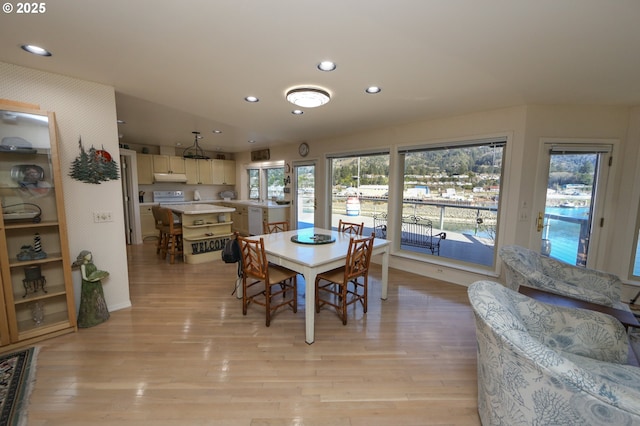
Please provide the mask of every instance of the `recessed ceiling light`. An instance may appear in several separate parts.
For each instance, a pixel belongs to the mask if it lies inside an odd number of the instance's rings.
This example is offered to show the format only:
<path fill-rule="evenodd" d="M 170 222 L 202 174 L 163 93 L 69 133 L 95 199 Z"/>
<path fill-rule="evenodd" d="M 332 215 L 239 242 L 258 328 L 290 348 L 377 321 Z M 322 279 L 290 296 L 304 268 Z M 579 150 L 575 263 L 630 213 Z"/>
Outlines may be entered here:
<path fill-rule="evenodd" d="M 220 134 L 223 132 L 220 130 L 216 129 L 212 131 L 212 132 L 216 134 Z"/>
<path fill-rule="evenodd" d="M 297 115 L 301 115 L 305 113 L 301 110 L 297 109 L 292 111 L 292 114 Z"/>
<path fill-rule="evenodd" d="M 182 143 L 181 142 L 177 142 L 176 145 L 177 146 L 182 146 Z"/>
<path fill-rule="evenodd" d="M 253 144 L 257 142 L 254 140 L 248 140 L 248 143 Z"/>
<path fill-rule="evenodd" d="M 318 64 L 317 68 L 322 71 L 332 71 L 336 69 L 336 65 L 334 62 L 328 61 L 323 61 Z"/>
<path fill-rule="evenodd" d="M 246 101 L 252 103 L 259 102 L 259 99 L 257 97 L 253 96 L 248 96 L 244 98 L 245 100 Z"/>
<path fill-rule="evenodd" d="M 30 53 L 35 54 L 41 56 L 53 56 L 50 52 L 43 48 L 35 45 L 26 44 L 21 46 L 22 49 Z"/>
<path fill-rule="evenodd" d="M 117 124 L 126 124 L 126 121 L 119 119 L 117 120 Z"/>
<path fill-rule="evenodd" d="M 295 88 L 288 91 L 285 98 L 290 102 L 300 107 L 307 108 L 312 108 L 322 106 L 330 101 L 330 96 L 328 92 L 322 89 L 312 88 Z"/>
<path fill-rule="evenodd" d="M 381 92 L 381 88 L 376 86 L 371 86 L 366 89 L 365 90 L 366 93 L 371 94 L 376 94 L 380 92 Z"/>

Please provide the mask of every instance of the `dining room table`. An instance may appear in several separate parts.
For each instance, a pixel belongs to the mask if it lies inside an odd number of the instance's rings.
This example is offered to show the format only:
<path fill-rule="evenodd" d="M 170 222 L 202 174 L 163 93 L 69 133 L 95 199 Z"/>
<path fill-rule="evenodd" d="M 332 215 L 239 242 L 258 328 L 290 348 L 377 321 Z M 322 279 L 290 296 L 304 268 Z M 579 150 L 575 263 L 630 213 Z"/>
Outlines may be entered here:
<path fill-rule="evenodd" d="M 314 227 L 270 234 L 250 236 L 251 239 L 263 238 L 265 253 L 268 261 L 295 271 L 299 273 L 304 277 L 306 306 L 305 313 L 305 341 L 309 344 L 314 343 L 315 309 L 315 281 L 318 274 L 346 265 L 345 264 L 350 241 L 353 235 L 328 229 Z M 386 300 L 388 291 L 388 271 L 390 240 L 374 238 L 372 256 L 381 255 L 381 299 Z"/>

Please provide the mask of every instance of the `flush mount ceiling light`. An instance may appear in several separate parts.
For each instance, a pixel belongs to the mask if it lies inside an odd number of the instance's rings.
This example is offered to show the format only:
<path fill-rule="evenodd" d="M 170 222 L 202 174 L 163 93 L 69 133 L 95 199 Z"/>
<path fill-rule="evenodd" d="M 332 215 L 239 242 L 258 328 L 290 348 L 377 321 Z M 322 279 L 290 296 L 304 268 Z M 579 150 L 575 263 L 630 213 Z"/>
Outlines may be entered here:
<path fill-rule="evenodd" d="M 50 52 L 43 48 L 35 45 L 26 44 L 21 46 L 22 49 L 30 53 L 35 54 L 41 56 L 53 56 Z"/>
<path fill-rule="evenodd" d="M 366 93 L 371 94 L 376 94 L 380 92 L 381 90 L 381 88 L 376 86 L 371 86 L 366 89 L 365 90 Z"/>
<path fill-rule="evenodd" d="M 330 100 L 330 96 L 328 92 L 324 90 L 315 88 L 295 88 L 290 90 L 286 94 L 286 99 L 291 103 L 303 108 L 313 108 L 321 106 L 329 102 Z"/>
<path fill-rule="evenodd" d="M 321 61 L 317 66 L 318 69 L 322 71 L 332 71 L 336 69 L 336 65 L 334 62 L 328 61 Z"/>

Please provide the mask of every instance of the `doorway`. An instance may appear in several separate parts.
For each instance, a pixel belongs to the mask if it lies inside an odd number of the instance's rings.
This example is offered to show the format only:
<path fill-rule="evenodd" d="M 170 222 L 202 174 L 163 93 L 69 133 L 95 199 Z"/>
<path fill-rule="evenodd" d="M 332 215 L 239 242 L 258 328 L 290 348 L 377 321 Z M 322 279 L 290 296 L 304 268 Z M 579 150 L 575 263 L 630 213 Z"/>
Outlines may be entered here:
<path fill-rule="evenodd" d="M 540 163 L 546 165 L 546 190 L 544 208 L 538 211 L 536 229 L 541 238 L 541 253 L 566 263 L 579 266 L 594 268 L 595 260 L 592 251 L 597 247 L 604 220 L 604 203 L 613 146 L 608 144 L 583 143 L 579 144 L 555 143 L 544 143 L 546 159 Z"/>
<path fill-rule="evenodd" d="M 125 237 L 127 245 L 142 243 L 142 238 L 140 220 L 138 193 L 137 159 L 135 151 L 120 148 L 120 155 L 121 176 L 122 194 L 122 206 L 124 214 L 124 227 Z"/>
<path fill-rule="evenodd" d="M 295 217 L 296 229 L 310 228 L 315 226 L 317 203 L 315 192 L 316 168 L 315 162 L 301 162 L 299 163 L 294 163 L 294 197 Z"/>

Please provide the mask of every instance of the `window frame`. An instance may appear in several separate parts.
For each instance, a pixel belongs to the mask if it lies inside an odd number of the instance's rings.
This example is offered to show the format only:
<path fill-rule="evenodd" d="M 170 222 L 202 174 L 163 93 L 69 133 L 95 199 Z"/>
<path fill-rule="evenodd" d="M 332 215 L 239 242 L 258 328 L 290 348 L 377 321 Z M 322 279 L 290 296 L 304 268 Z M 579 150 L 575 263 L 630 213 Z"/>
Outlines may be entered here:
<path fill-rule="evenodd" d="M 499 168 L 499 177 L 497 181 L 499 186 L 495 206 L 495 226 L 493 237 L 493 251 L 490 264 L 474 261 L 472 256 L 468 256 L 464 253 L 459 256 L 439 256 L 428 252 L 422 252 L 405 247 L 401 243 L 403 211 L 405 204 L 404 194 L 398 197 L 396 202 L 400 206 L 394 206 L 396 214 L 393 218 L 393 223 L 389 224 L 393 229 L 395 253 L 409 258 L 438 263 L 451 263 L 467 269 L 471 266 L 482 270 L 493 271 L 497 266 L 497 253 L 500 231 L 502 227 L 501 212 L 504 208 L 502 203 L 506 189 L 505 180 L 505 174 L 507 170 L 507 152 L 509 140 L 508 134 L 494 137 L 480 137 L 471 139 L 452 141 L 444 141 L 436 144 L 418 145 L 398 147 L 398 170 L 396 174 L 399 182 L 398 188 L 402 193 L 405 187 L 406 167 L 407 154 L 431 151 L 442 151 L 486 146 L 500 147 L 502 150 Z M 434 223 L 434 234 L 436 231 L 436 224 Z"/>
<path fill-rule="evenodd" d="M 268 186 L 269 173 L 276 169 L 280 169 L 284 180 L 285 173 L 285 161 L 278 161 L 276 162 L 267 162 L 250 164 L 246 166 L 247 178 L 247 199 L 258 201 L 265 201 L 270 199 L 269 187 Z M 258 192 L 257 197 L 252 195 L 252 173 L 257 171 L 258 175 Z M 283 189 L 284 187 L 284 181 L 283 182 Z"/>

